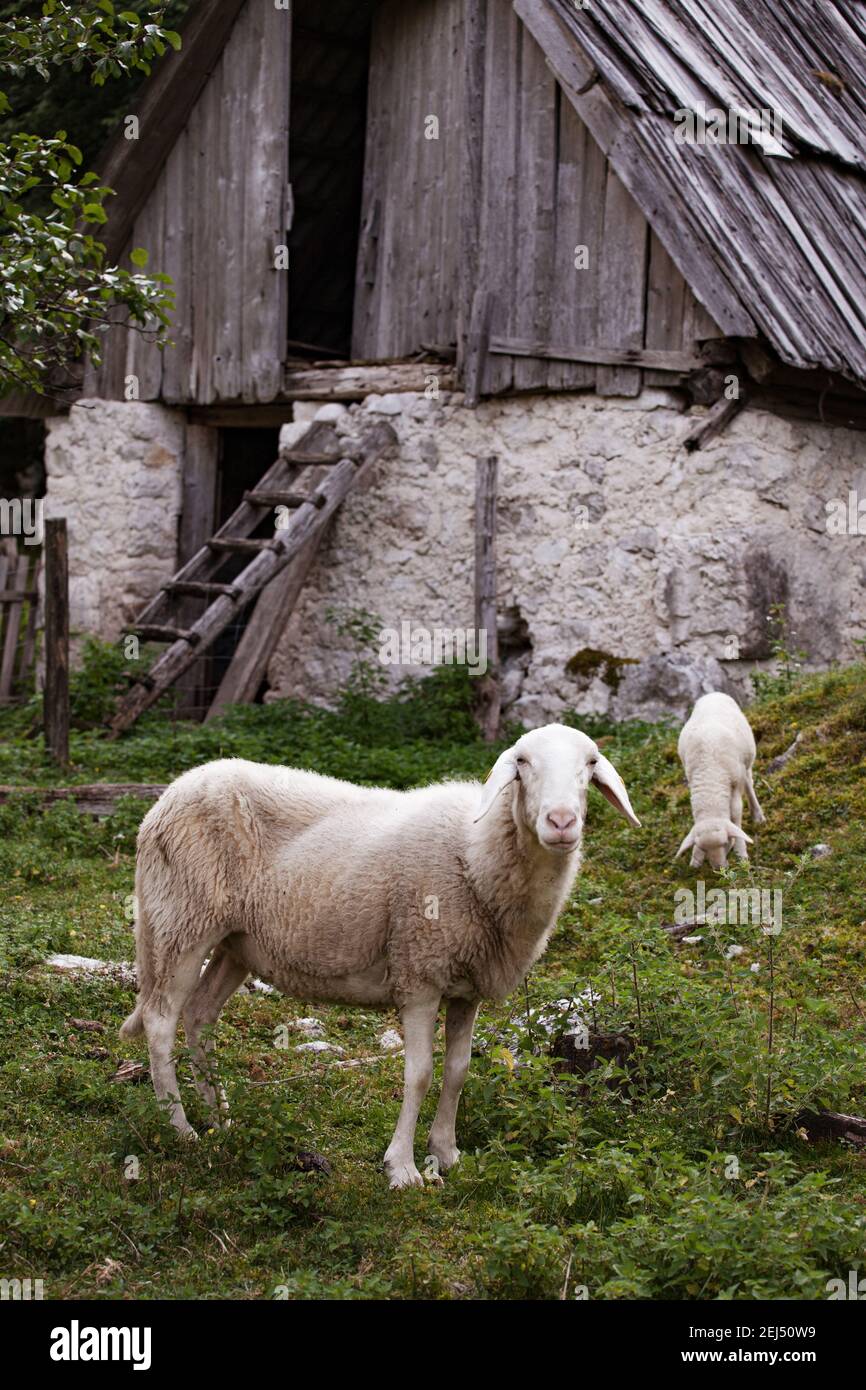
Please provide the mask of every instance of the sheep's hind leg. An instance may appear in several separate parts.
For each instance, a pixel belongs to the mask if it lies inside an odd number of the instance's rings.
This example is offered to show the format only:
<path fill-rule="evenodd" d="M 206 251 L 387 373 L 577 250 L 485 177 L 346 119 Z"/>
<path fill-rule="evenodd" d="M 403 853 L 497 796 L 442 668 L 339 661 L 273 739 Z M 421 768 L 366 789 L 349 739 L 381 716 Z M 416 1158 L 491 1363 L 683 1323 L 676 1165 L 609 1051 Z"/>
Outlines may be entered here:
<path fill-rule="evenodd" d="M 446 1011 L 446 1053 L 442 1089 L 438 1106 L 428 1141 L 428 1153 L 436 1160 L 440 1172 L 444 1172 L 455 1165 L 460 1156 L 456 1141 L 456 1116 L 460 1096 L 470 1064 L 473 1029 L 480 1001 L 455 998 L 448 1000 Z"/>
<path fill-rule="evenodd" d="M 383 1160 L 391 1189 L 423 1185 L 424 1180 L 415 1165 L 414 1152 L 414 1137 L 419 1112 L 432 1080 L 433 1060 L 433 1039 L 440 998 L 439 993 L 415 998 L 401 1010 L 405 1048 L 404 1071 L 404 1095 L 397 1126 Z"/>
<path fill-rule="evenodd" d="M 197 986 L 204 958 L 207 952 L 207 943 L 202 944 L 183 953 L 152 991 L 143 1007 L 142 1018 L 149 1049 L 151 1077 L 157 1100 L 168 1103 L 168 1113 L 172 1124 L 182 1138 L 193 1139 L 197 1137 L 185 1114 L 180 1098 L 173 1053 L 180 1014 L 189 996 Z"/>
<path fill-rule="evenodd" d="M 217 1080 L 213 1057 L 214 1040 L 212 1035 L 202 1039 L 203 1030 L 213 1028 L 225 1003 L 248 975 L 246 966 L 237 962 L 222 947 L 217 947 L 198 983 L 185 1002 L 183 1009 L 183 1020 L 187 1043 L 191 1053 L 196 1087 L 218 1124 L 228 1128 L 228 1105 L 224 1090 Z"/>
<path fill-rule="evenodd" d="M 754 787 L 752 769 L 747 770 L 746 781 L 746 793 L 752 818 L 755 825 L 759 825 L 764 823 L 766 819 L 757 797 Z"/>

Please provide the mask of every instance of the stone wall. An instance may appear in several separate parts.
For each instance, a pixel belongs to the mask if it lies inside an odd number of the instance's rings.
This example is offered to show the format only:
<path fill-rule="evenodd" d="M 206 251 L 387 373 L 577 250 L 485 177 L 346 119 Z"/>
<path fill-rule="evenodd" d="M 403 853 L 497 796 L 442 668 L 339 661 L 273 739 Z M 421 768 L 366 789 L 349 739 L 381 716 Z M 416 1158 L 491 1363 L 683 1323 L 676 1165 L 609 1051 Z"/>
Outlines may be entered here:
<path fill-rule="evenodd" d="M 681 441 L 694 423 L 669 392 L 648 390 L 637 400 L 558 395 L 511 398 L 467 410 L 458 395 L 432 400 L 416 395 L 373 397 L 343 413 L 337 428 L 351 433 L 361 412 L 387 414 L 399 435 L 399 449 L 380 463 L 370 488 L 346 500 L 268 670 L 273 696 L 296 695 L 327 703 L 348 673 L 353 656 L 326 617 L 326 610 L 370 609 L 391 629 L 452 629 L 473 624 L 474 460 L 495 452 L 499 457 L 499 590 L 506 637 L 506 687 L 514 715 L 535 724 L 567 708 L 619 716 L 679 714 L 705 689 L 724 688 L 749 696 L 749 672 L 768 659 L 780 628 L 768 618 L 781 605 L 788 621 L 784 640 L 818 666 L 858 655 L 854 640 L 866 638 L 866 544 L 860 535 L 828 535 L 826 501 L 845 498 L 852 487 L 866 497 L 866 437 L 860 432 L 796 422 L 748 408 L 709 447 L 688 454 Z M 390 683 L 424 667 L 388 666 Z M 302 405 L 298 418 L 315 416 L 316 406 Z"/>
<path fill-rule="evenodd" d="M 152 404 L 95 400 L 78 403 L 66 416 L 47 421 L 46 450 L 46 516 L 67 516 L 70 560 L 70 623 L 74 634 L 91 633 L 113 641 L 175 570 L 185 425 L 182 412 Z"/>
<path fill-rule="evenodd" d="M 747 409 L 706 449 L 689 454 L 681 442 L 693 423 L 671 394 L 656 389 L 632 401 L 583 395 L 529 396 L 488 402 L 468 411 L 459 395 L 369 397 L 362 406 L 323 408 L 341 432 L 352 433 L 366 414 L 386 414 L 399 436 L 399 447 L 379 463 L 367 489 L 349 497 L 336 520 L 269 668 L 271 696 L 294 695 L 328 703 L 350 670 L 354 652 L 326 616 L 328 611 L 371 610 L 391 629 L 431 633 L 473 627 L 474 460 L 492 453 L 499 455 L 499 585 L 507 699 L 514 715 L 534 724 L 569 708 L 618 716 L 680 714 L 704 689 L 729 688 L 748 697 L 750 670 L 771 656 L 773 605 L 785 606 L 788 646 L 803 649 L 815 666 L 853 658 L 866 634 L 866 539 L 828 533 L 826 502 L 846 500 L 851 489 L 866 499 L 866 435 Z M 152 404 L 93 401 L 48 422 L 46 515 L 66 515 L 69 520 L 72 626 L 114 640 L 174 569 L 184 436 L 183 413 Z M 284 434 L 289 444 L 319 409 L 304 402 Z M 390 684 L 429 668 L 401 664 L 385 667 Z"/>

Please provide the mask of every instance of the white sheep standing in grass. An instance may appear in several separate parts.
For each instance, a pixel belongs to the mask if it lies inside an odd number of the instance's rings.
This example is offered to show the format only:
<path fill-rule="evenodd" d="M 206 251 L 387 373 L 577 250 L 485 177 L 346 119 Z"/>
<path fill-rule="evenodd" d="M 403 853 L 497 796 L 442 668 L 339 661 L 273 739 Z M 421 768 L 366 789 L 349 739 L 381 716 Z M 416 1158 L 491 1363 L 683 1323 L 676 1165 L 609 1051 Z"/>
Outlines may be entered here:
<path fill-rule="evenodd" d="M 754 824 L 762 824 L 765 819 L 754 789 L 752 769 L 756 754 L 755 740 L 748 721 L 734 699 L 722 692 L 706 694 L 698 700 L 679 737 L 678 750 L 688 782 L 694 824 L 677 851 L 677 857 L 692 847 L 691 865 L 698 868 L 706 858 L 716 870 L 725 867 L 730 847 L 741 858 L 748 859 L 746 844 L 753 841 L 742 829 L 743 796 L 747 796 Z"/>
<path fill-rule="evenodd" d="M 231 759 L 210 763 L 178 777 L 149 812 L 140 828 L 136 877 L 138 1004 L 120 1032 L 147 1035 L 154 1088 L 180 1135 L 195 1137 L 179 1098 L 173 1051 L 180 1017 L 196 1069 L 196 1085 L 211 1109 L 225 1112 L 225 1097 L 217 1091 L 202 1030 L 214 1026 L 222 1007 L 251 971 L 298 1000 L 348 1003 L 399 1010 L 405 1037 L 404 1097 L 397 1126 L 384 1160 L 392 1188 L 422 1183 L 413 1152 L 418 1112 L 431 1083 L 433 1042 L 439 1004 L 446 1000 L 446 1050 L 442 1091 L 427 1148 L 443 1172 L 458 1160 L 454 1119 L 470 1059 L 472 1034 L 479 1002 L 508 996 L 542 953 L 579 869 L 588 784 L 592 781 L 633 825 L 639 825 L 620 776 L 588 736 L 565 726 L 551 725 L 528 732 L 498 758 L 485 783 L 451 782 L 406 792 L 365 788 L 304 771 Z"/>

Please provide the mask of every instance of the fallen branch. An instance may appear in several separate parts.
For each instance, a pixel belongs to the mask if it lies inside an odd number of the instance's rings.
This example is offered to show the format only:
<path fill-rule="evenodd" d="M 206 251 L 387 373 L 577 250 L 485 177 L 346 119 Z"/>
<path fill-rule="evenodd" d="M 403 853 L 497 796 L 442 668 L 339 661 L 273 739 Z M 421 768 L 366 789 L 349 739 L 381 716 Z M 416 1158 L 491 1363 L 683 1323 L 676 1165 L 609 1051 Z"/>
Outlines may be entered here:
<path fill-rule="evenodd" d="M 805 1130 L 809 1139 L 830 1138 L 845 1140 L 860 1148 L 866 1148 L 866 1119 L 828 1110 L 815 1111 L 803 1110 L 796 1115 L 793 1122 L 796 1128 Z"/>
<path fill-rule="evenodd" d="M 166 789 L 166 785 L 150 784 L 120 784 L 99 783 L 74 786 L 49 788 L 25 785 L 0 785 L 0 804 L 13 797 L 25 795 L 38 796 L 43 808 L 64 801 L 73 800 L 79 811 L 98 816 L 109 816 L 116 807 L 117 801 L 126 796 L 134 797 L 143 801 L 154 802 Z"/>
<path fill-rule="evenodd" d="M 802 732 L 798 732 L 793 742 L 787 750 L 770 761 L 765 770 L 765 775 L 771 775 L 776 773 L 783 769 L 795 754 L 802 740 Z"/>

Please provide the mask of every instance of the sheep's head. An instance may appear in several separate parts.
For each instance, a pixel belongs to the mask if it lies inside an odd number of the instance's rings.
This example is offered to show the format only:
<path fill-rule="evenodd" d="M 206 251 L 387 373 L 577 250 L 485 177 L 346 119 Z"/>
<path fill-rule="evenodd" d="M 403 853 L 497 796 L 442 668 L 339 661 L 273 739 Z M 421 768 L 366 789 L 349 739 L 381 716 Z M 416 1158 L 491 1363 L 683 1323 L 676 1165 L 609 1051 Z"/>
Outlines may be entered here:
<path fill-rule="evenodd" d="M 719 870 L 726 867 L 728 854 L 735 840 L 745 843 L 752 843 L 751 838 L 728 818 L 707 818 L 697 821 L 684 839 L 677 853 L 677 858 L 691 847 L 692 853 L 690 863 L 692 867 L 700 867 L 706 858 L 714 869 Z"/>
<path fill-rule="evenodd" d="M 533 834 L 544 849 L 554 854 L 569 854 L 579 846 L 586 816 L 587 790 L 592 782 L 634 827 L 641 824 L 632 809 L 625 786 L 612 764 L 601 754 L 593 740 L 579 731 L 562 725 L 552 724 L 528 732 L 498 758 L 485 783 L 476 821 L 485 816 L 501 794 L 511 789 L 514 819 Z"/>

